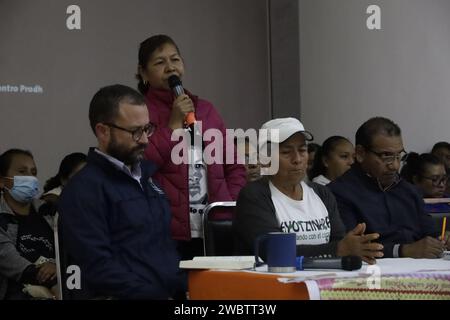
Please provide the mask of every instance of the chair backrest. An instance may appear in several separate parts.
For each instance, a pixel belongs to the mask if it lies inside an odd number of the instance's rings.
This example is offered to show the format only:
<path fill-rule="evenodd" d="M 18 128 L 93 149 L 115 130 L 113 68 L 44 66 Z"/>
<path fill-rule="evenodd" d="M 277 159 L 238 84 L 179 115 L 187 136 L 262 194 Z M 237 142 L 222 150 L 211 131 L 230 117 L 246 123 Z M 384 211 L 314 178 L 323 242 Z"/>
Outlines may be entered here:
<path fill-rule="evenodd" d="M 227 256 L 234 255 L 234 241 L 232 229 L 232 220 L 212 220 L 210 218 L 214 209 L 221 208 L 229 208 L 234 210 L 236 203 L 235 201 L 228 201 L 224 202 L 214 202 L 205 207 L 203 215 L 203 228 L 204 250 L 204 256 Z"/>
<path fill-rule="evenodd" d="M 86 284 L 82 281 L 83 277 L 80 278 L 81 284 L 81 289 L 69 289 L 67 283 L 71 269 L 69 267 L 72 265 L 78 266 L 77 265 L 70 256 L 67 251 L 64 244 L 64 235 L 62 231 L 61 224 L 58 213 L 56 213 L 54 219 L 54 231 L 55 253 L 56 266 L 58 285 L 59 296 L 59 300 L 85 300 L 90 298 L 88 290 L 85 290 Z"/>
<path fill-rule="evenodd" d="M 61 269 L 63 268 L 65 269 L 61 264 L 61 249 L 59 235 L 58 220 L 59 222 L 59 215 L 60 214 L 56 213 L 54 219 L 54 229 L 53 227 L 54 233 L 55 255 L 56 264 L 57 280 L 58 289 L 59 295 L 58 299 L 63 301 L 63 286 L 62 284 L 63 282 Z"/>

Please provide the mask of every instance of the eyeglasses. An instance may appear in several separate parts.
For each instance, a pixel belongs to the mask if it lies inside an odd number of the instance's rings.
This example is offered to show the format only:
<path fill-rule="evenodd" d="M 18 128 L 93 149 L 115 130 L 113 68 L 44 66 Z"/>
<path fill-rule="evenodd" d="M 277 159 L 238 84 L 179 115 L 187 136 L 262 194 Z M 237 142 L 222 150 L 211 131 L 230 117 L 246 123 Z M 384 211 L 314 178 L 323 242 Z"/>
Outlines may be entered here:
<path fill-rule="evenodd" d="M 431 181 L 434 186 L 438 186 L 442 184 L 446 185 L 449 179 L 448 175 L 443 175 L 429 176 L 431 177 L 421 175 L 422 178 L 426 179 L 431 180 Z"/>
<path fill-rule="evenodd" d="M 142 135 L 145 133 L 148 138 L 154 133 L 156 129 L 156 125 L 150 122 L 144 126 L 133 130 L 127 129 L 116 125 L 112 123 L 104 123 L 105 125 L 121 130 L 125 131 L 131 134 L 134 141 L 137 142 L 141 139 Z"/>
<path fill-rule="evenodd" d="M 408 153 L 404 150 L 398 153 L 384 152 L 376 152 L 370 149 L 366 149 L 370 152 L 376 155 L 384 164 L 388 165 L 392 164 L 395 160 L 401 161 L 405 161 L 407 157 Z"/>

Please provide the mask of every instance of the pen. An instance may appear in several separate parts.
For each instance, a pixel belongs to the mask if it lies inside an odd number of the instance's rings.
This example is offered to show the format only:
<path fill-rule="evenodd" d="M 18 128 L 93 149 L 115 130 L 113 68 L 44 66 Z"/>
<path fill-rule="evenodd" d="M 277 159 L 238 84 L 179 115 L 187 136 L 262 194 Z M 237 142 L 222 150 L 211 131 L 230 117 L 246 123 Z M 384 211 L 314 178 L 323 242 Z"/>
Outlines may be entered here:
<path fill-rule="evenodd" d="M 441 240 L 444 241 L 445 241 L 445 237 L 444 239 L 446 228 L 446 217 L 443 217 L 442 229 L 441 236 Z"/>

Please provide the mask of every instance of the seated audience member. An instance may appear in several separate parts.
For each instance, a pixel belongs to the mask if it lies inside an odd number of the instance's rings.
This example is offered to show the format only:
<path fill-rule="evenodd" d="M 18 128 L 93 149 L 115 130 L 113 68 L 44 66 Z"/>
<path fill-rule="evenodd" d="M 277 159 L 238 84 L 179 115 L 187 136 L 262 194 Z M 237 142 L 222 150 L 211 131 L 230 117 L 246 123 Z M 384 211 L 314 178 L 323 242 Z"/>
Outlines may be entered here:
<path fill-rule="evenodd" d="M 334 194 L 336 198 L 341 216 L 347 229 L 350 230 L 360 223 L 366 223 L 368 232 L 376 232 L 380 234 L 380 241 L 384 246 L 384 257 L 436 258 L 441 256 L 445 248 L 449 244 L 437 239 L 438 234 L 431 217 L 424 212 L 422 197 L 415 187 L 401 178 L 398 173 L 400 162 L 406 153 L 404 149 L 400 128 L 391 120 L 380 117 L 374 117 L 365 122 L 356 132 L 356 162 L 346 173 L 328 185 Z"/>
<path fill-rule="evenodd" d="M 444 163 L 433 154 L 425 153 L 420 155 L 416 153 L 412 152 L 407 155 L 406 163 L 401 170 L 401 176 L 409 182 L 415 185 L 420 189 L 421 193 L 424 198 L 448 198 L 449 196 L 445 191 L 448 179 L 446 172 Z M 434 212 L 450 212 L 450 206 L 448 202 L 446 203 L 425 203 L 425 211 L 429 213 Z"/>
<path fill-rule="evenodd" d="M 261 178 L 261 173 L 260 171 L 261 167 L 258 158 L 258 153 L 257 148 L 250 141 L 248 137 L 245 137 L 243 144 L 244 144 L 244 152 L 245 162 L 244 166 L 246 171 L 246 178 L 247 182 L 255 181 Z M 239 150 L 241 146 L 239 144 L 240 140 L 236 138 L 235 141 L 236 146 L 236 150 Z"/>
<path fill-rule="evenodd" d="M 438 157 L 444 164 L 446 169 L 447 175 L 450 175 L 450 143 L 446 142 L 437 142 L 433 147 L 431 153 Z M 446 188 L 446 193 L 450 195 L 450 179 L 447 183 Z"/>
<path fill-rule="evenodd" d="M 315 157 L 313 166 L 310 172 L 310 178 L 314 182 L 322 185 L 326 185 L 344 173 L 350 168 L 354 161 L 354 148 L 351 142 L 346 138 L 339 136 L 333 136 L 328 138 L 327 138 L 317 152 Z"/>
<path fill-rule="evenodd" d="M 54 262 L 54 243 L 52 227 L 53 223 L 52 217 L 42 213 L 43 202 L 36 199 L 39 191 L 39 184 L 36 177 L 37 171 L 32 154 L 28 151 L 17 149 L 11 149 L 0 155 L 0 188 L 1 192 L 0 205 L 0 299 L 28 299 L 32 297 L 23 291 L 29 285 L 43 286 L 56 292 L 56 266 Z"/>
<path fill-rule="evenodd" d="M 71 261 L 80 266 L 81 274 L 82 292 L 78 296 L 96 297 L 100 296 L 121 299 L 169 299 L 179 292 L 185 292 L 185 278 L 178 268 L 179 260 L 175 245 L 170 235 L 170 208 L 166 195 L 151 178 L 157 167 L 151 162 L 142 160 L 150 137 L 156 128 L 150 121 L 148 110 L 143 96 L 133 89 L 122 85 L 112 85 L 100 89 L 91 100 L 89 111 L 90 125 L 98 141 L 98 147 L 89 150 L 86 166 L 68 182 L 61 195 L 58 205 L 65 248 Z"/>
<path fill-rule="evenodd" d="M 446 142 L 437 142 L 433 147 L 431 153 L 437 157 L 445 164 L 446 170 L 450 170 L 450 143 Z"/>
<path fill-rule="evenodd" d="M 313 142 L 309 143 L 308 143 L 307 147 L 308 151 L 308 155 L 307 174 L 304 181 L 306 181 L 309 179 L 310 173 L 313 166 L 315 160 L 315 156 L 320 147 L 320 145 L 316 143 L 311 143 Z"/>
<path fill-rule="evenodd" d="M 417 186 L 420 190 L 424 198 L 443 198 L 445 194 L 445 190 L 448 178 L 446 172 L 444 163 L 439 158 L 432 154 L 427 153 L 419 154 L 412 152 L 407 155 L 406 164 L 402 167 L 401 176 L 407 181 Z"/>
<path fill-rule="evenodd" d="M 345 235 L 345 230 L 339 214 L 335 200 L 331 192 L 324 186 L 302 181 L 306 174 L 308 157 L 306 141 L 312 140 L 312 135 L 306 131 L 300 121 L 294 118 L 281 118 L 267 121 L 262 128 L 272 130 L 279 130 L 279 139 L 267 142 L 279 145 L 279 152 L 274 156 L 279 158 L 279 168 L 276 174 L 264 177 L 248 184 L 240 192 L 237 203 L 237 211 L 233 225 L 237 249 L 239 254 L 248 255 L 254 254 L 254 242 L 257 237 L 268 232 L 293 232 L 297 234 L 297 254 L 305 256 L 343 256 L 352 255 L 359 256 L 369 263 L 375 263 L 375 258 L 382 256 L 382 245 L 371 241 L 378 239 L 378 234 L 365 234 L 365 224 L 356 225 L 354 229 Z M 272 157 L 272 162 L 277 160 Z"/>
<path fill-rule="evenodd" d="M 70 178 L 83 168 L 86 163 L 86 155 L 82 153 L 72 153 L 64 157 L 60 164 L 59 169 L 57 175 L 49 179 L 44 186 L 44 193 L 41 197 L 44 201 L 55 203 L 59 197 L 62 191 L 62 189 L 67 183 Z"/>

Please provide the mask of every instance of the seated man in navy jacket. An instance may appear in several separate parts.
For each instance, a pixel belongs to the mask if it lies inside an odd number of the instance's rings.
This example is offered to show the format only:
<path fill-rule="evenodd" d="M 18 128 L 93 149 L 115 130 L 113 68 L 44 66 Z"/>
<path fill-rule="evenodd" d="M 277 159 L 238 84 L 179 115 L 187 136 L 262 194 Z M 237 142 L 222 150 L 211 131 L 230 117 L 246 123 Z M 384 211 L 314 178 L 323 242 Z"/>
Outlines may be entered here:
<path fill-rule="evenodd" d="M 356 161 L 352 168 L 339 178 L 329 185 L 337 200 L 339 211 L 347 230 L 352 230 L 358 223 L 365 222 L 367 227 L 366 232 L 380 234 L 380 241 L 384 246 L 384 257 L 436 258 L 441 256 L 445 248 L 450 244 L 437 239 L 438 233 L 432 220 L 424 211 L 422 198 L 416 187 L 401 179 L 398 173 L 401 159 L 405 154 L 400 128 L 391 120 L 379 116 L 368 120 L 356 132 Z"/>
<path fill-rule="evenodd" d="M 120 85 L 113 85 L 101 89 L 94 96 L 90 104 L 89 114 L 90 124 L 98 140 L 98 147 L 89 149 L 87 164 L 69 183 L 65 188 L 60 199 L 59 208 L 65 250 L 81 270 L 81 281 L 92 297 L 105 296 L 120 299 L 171 299 L 175 294 L 186 290 L 185 276 L 178 269 L 179 260 L 175 245 L 170 235 L 170 208 L 165 194 L 152 180 L 151 176 L 155 168 L 152 163 L 142 160 L 149 137 L 156 128 L 149 120 L 149 116 L 144 97 L 132 88 Z"/>

